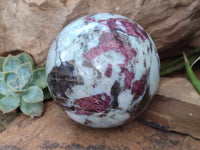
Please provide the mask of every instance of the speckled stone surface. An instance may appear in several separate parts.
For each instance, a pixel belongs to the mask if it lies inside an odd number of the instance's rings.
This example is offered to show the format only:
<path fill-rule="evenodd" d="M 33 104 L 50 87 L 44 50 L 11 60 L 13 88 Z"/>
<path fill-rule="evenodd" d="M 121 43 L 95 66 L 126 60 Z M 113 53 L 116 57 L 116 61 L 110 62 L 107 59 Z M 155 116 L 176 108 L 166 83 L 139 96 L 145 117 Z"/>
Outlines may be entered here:
<path fill-rule="evenodd" d="M 57 104 L 61 106 L 70 118 L 78 122 L 87 126 L 99 128 L 107 128 L 121 125 L 136 117 L 146 108 L 157 89 L 159 81 L 159 59 L 155 45 L 150 37 L 141 26 L 122 16 L 112 14 L 102 13 L 97 15 L 83 17 L 73 22 L 64 28 L 58 35 L 52 44 L 48 56 L 46 66 L 46 71 L 49 88 L 52 95 Z"/>

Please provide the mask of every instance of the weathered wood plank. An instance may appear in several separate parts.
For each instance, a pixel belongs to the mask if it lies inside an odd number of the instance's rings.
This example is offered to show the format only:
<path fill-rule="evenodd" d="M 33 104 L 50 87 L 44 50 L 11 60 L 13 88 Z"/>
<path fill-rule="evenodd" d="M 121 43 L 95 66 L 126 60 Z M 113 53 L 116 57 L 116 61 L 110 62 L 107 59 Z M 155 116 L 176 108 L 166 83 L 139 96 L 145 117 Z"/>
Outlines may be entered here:
<path fill-rule="evenodd" d="M 12 112 L 8 114 L 3 114 L 0 110 L 0 134 L 14 119 L 20 114 L 15 112 L 17 111 L 13 112 Z"/>
<path fill-rule="evenodd" d="M 184 134 L 188 134 L 196 138 L 200 138 L 200 106 L 189 103 L 172 98 L 170 98 L 160 95 L 156 95 L 153 100 L 151 104 L 147 109 L 140 117 L 140 119 L 142 119 L 146 121 L 146 123 L 156 127 L 158 127 L 162 129 L 167 130 L 179 132 Z"/>
<path fill-rule="evenodd" d="M 153 126 L 161 128 L 165 130 L 167 130 L 179 132 L 184 134 L 188 134 L 196 138 L 200 139 L 200 95 L 195 91 L 190 82 L 186 79 L 182 77 L 178 77 L 180 78 L 161 78 L 160 87 L 159 85 L 158 94 L 153 98 L 152 102 L 145 112 L 139 117 L 139 119 L 145 121 L 145 123 L 149 124 Z"/>
<path fill-rule="evenodd" d="M 83 126 L 76 123 L 67 117 L 63 111 L 52 101 L 47 103 L 46 104 L 46 110 L 43 116 L 39 118 L 32 119 L 22 115 L 16 118 L 9 126 L 9 127 L 0 134 L 0 150 L 9 150 L 13 149 L 22 150 L 57 150 L 61 149 L 66 150 L 129 150 L 141 150 L 145 149 L 152 150 L 170 150 L 168 149 L 181 150 L 179 149 L 189 150 L 194 149 L 200 147 L 200 142 L 188 136 L 157 130 L 136 121 L 133 121 L 123 126 L 115 128 L 107 129 L 97 129 L 87 128 Z"/>

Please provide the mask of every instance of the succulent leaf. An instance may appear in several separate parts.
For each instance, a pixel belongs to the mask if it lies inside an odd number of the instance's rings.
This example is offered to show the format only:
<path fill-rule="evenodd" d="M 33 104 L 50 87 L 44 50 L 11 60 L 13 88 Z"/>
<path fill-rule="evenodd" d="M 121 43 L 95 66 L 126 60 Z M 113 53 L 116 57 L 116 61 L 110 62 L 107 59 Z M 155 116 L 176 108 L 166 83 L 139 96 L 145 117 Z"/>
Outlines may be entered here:
<path fill-rule="evenodd" d="M 22 63 L 32 62 L 31 63 L 32 68 L 34 68 L 34 62 L 32 58 L 29 54 L 25 53 L 22 53 L 16 56 L 19 58 Z"/>
<path fill-rule="evenodd" d="M 23 113 L 27 115 L 32 117 L 37 116 L 41 116 L 43 112 L 44 106 L 43 107 L 43 102 L 31 103 L 27 103 L 22 99 L 21 98 L 20 108 Z"/>
<path fill-rule="evenodd" d="M 0 80 L 3 80 L 3 72 L 0 71 Z"/>
<path fill-rule="evenodd" d="M 51 97 L 51 95 L 47 86 L 44 90 L 43 88 L 44 98 L 45 99 L 50 99 Z"/>
<path fill-rule="evenodd" d="M 3 81 L 3 74 L 4 73 L 0 72 L 0 94 L 7 95 L 8 93 L 5 83 Z"/>
<path fill-rule="evenodd" d="M 22 64 L 18 67 L 17 72 L 19 75 L 19 76 L 23 76 L 27 78 L 29 82 L 30 81 L 32 80 L 33 72 L 32 67 L 30 62 Z"/>
<path fill-rule="evenodd" d="M 5 82 L 6 83 L 10 81 L 15 80 L 18 76 L 18 74 L 14 72 L 10 72 L 12 71 L 8 72 L 4 72 L 3 75 L 3 79 Z"/>
<path fill-rule="evenodd" d="M 3 64 L 3 70 L 4 72 L 13 71 L 15 72 L 20 64 L 21 64 L 21 62 L 17 57 L 10 55 L 5 59 L 5 60 Z"/>
<path fill-rule="evenodd" d="M 1 99 L 6 96 L 2 94 L 0 94 L 0 99 Z"/>
<path fill-rule="evenodd" d="M 26 77 L 25 77 L 22 79 L 18 77 L 17 76 L 15 80 L 12 80 L 7 83 L 10 88 L 14 90 L 19 90 L 24 89 L 22 88 L 26 85 L 27 81 Z"/>
<path fill-rule="evenodd" d="M 30 83 L 29 82 L 27 78 L 28 77 L 22 76 L 20 76 L 19 79 L 20 83 L 22 87 L 21 89 L 25 89 L 26 85 Z"/>
<path fill-rule="evenodd" d="M 12 80 L 7 83 L 7 87 L 10 89 L 15 90 L 20 90 L 21 89 L 21 85 L 18 84 L 20 83 L 16 80 L 18 79 L 14 80 Z"/>
<path fill-rule="evenodd" d="M 45 72 L 45 68 L 43 67 L 39 68 L 37 68 L 37 69 L 33 71 L 33 81 L 32 79 L 31 85 L 35 85 L 43 89 L 47 87 L 47 81 Z"/>
<path fill-rule="evenodd" d="M 9 82 L 15 80 L 16 80 L 16 79 L 18 76 L 18 74 L 14 72 L 10 72 L 12 71 L 8 72 L 4 72 L 3 75 L 3 80 L 6 85 L 8 85 Z"/>
<path fill-rule="evenodd" d="M 8 94 L 16 97 L 22 96 L 26 91 L 27 90 L 18 90 L 8 89 L 7 92 L 8 90 Z"/>
<path fill-rule="evenodd" d="M 7 113 L 12 111 L 16 109 L 19 105 L 20 101 L 20 97 L 16 97 L 9 95 L 6 96 L 1 99 L 0 100 L 0 109 L 4 112 L 2 113 Z"/>
<path fill-rule="evenodd" d="M 43 101 L 44 97 L 44 95 L 42 89 L 38 88 L 40 87 L 34 86 L 30 86 L 32 87 L 29 87 L 27 91 L 23 94 L 22 99 L 27 103 L 34 103 Z"/>
<path fill-rule="evenodd" d="M 3 71 L 3 64 L 5 60 L 5 57 L 1 57 L 0 55 L 0 71 Z"/>
<path fill-rule="evenodd" d="M 7 95 L 8 93 L 7 89 L 3 81 L 1 79 L 0 82 L 0 94 Z"/>
<path fill-rule="evenodd" d="M 1 110 L 5 113 L 11 112 L 13 110 L 20 106 L 21 111 L 25 114 L 29 116 L 38 116 L 42 115 L 43 110 L 43 106 L 44 94 L 42 88 L 46 88 L 45 93 L 45 98 L 49 98 L 50 94 L 47 87 L 47 84 L 45 72 L 45 68 L 43 67 L 39 67 L 35 70 L 33 71 L 34 66 L 34 62 L 31 56 L 25 53 L 20 53 L 22 54 L 17 55 L 17 57 L 10 55 L 6 58 L 2 57 L 0 57 L 0 110 Z"/>

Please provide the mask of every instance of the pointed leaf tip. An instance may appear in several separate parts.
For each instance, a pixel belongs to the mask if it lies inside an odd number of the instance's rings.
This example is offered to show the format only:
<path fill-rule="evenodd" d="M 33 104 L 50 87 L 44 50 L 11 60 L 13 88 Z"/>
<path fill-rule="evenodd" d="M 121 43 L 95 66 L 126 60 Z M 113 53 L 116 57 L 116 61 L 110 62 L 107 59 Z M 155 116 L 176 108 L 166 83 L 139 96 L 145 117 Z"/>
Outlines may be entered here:
<path fill-rule="evenodd" d="M 186 55 L 183 51 L 183 55 L 185 63 L 188 63 L 188 60 Z"/>
<path fill-rule="evenodd" d="M 24 52 L 25 53 L 22 53 L 16 56 L 20 59 L 20 61 L 23 63 L 31 62 L 31 65 L 33 69 L 34 67 L 34 61 L 30 55 Z"/>
<path fill-rule="evenodd" d="M 22 99 L 27 103 L 33 103 L 40 102 L 44 100 L 44 95 L 42 89 L 38 88 L 40 87 L 34 86 L 30 86 L 32 87 L 29 87 L 27 91 L 23 94 Z"/>

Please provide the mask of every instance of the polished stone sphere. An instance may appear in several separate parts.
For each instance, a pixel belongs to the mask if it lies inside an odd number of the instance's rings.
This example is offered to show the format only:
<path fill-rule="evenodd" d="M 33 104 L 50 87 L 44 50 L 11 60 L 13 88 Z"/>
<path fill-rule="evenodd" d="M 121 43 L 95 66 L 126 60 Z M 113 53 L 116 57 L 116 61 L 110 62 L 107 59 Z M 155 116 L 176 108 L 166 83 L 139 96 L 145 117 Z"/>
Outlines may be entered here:
<path fill-rule="evenodd" d="M 94 15 L 82 17 L 67 25 L 58 35 L 52 44 L 48 56 L 46 66 L 46 71 L 48 86 L 53 98 L 57 104 L 61 106 L 70 118 L 77 122 L 87 126 L 99 128 L 107 128 L 121 125 L 135 118 L 146 108 L 156 91 L 159 83 L 159 57 L 154 43 L 149 35 L 141 26 L 125 17 L 115 14 L 102 13 Z"/>

